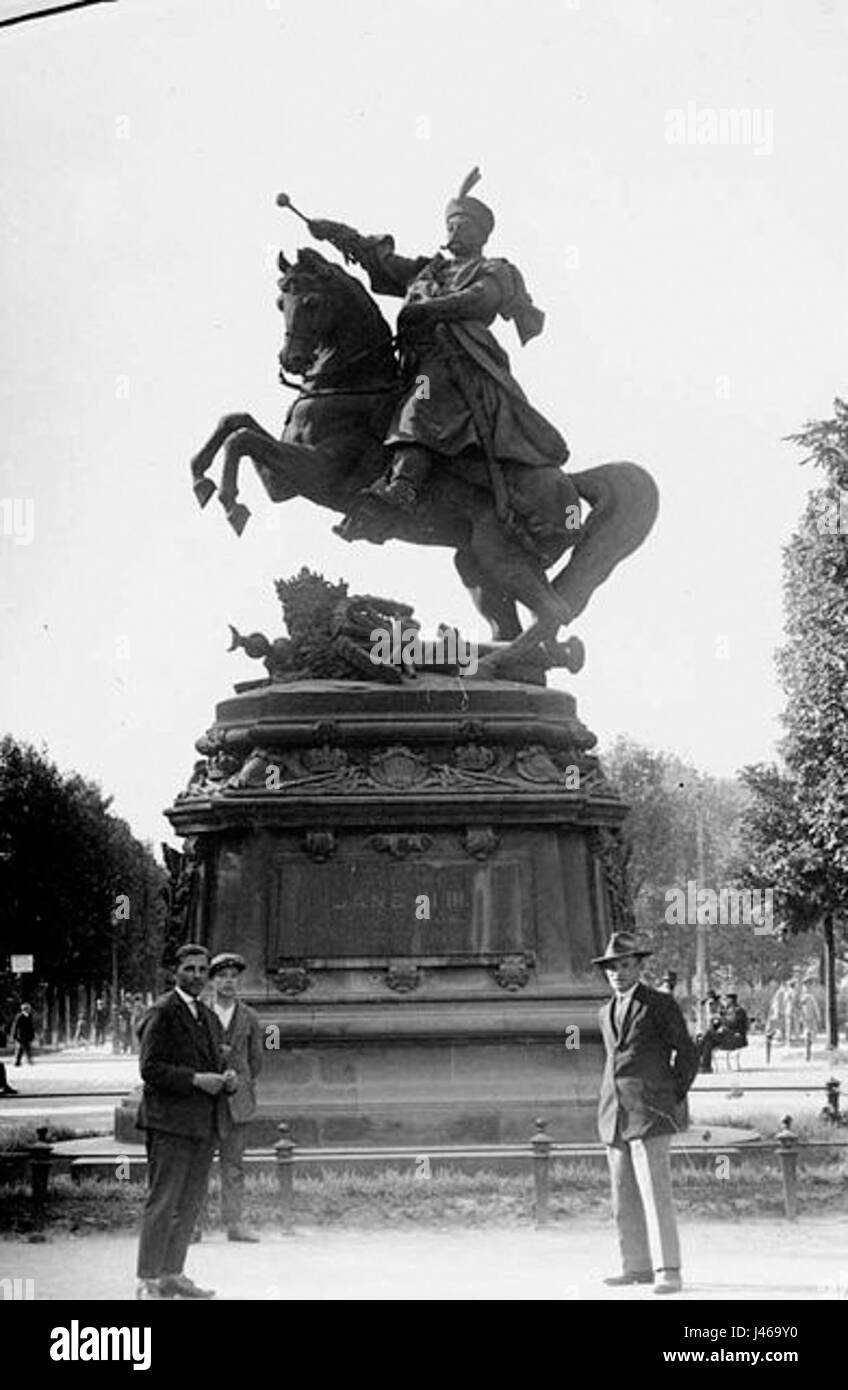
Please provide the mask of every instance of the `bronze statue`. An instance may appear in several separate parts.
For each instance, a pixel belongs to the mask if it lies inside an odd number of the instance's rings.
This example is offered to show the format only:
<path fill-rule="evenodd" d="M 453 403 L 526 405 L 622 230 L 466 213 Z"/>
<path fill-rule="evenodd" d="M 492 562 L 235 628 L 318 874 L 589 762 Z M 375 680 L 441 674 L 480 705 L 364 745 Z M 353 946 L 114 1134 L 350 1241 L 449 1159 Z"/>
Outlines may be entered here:
<path fill-rule="evenodd" d="M 562 466 L 570 453 L 562 436 L 531 407 L 510 372 L 509 359 L 488 328 L 497 314 L 514 322 L 522 344 L 541 332 L 545 317 L 534 307 L 518 270 L 505 260 L 485 258 L 482 251 L 494 227 L 495 217 L 485 204 L 467 193 L 481 177 L 475 167 L 446 209 L 448 256 L 407 258 L 395 254 L 392 236 L 365 237 L 340 222 L 310 221 L 313 236 L 326 240 L 367 271 L 373 292 L 406 298 L 398 319 L 397 336 L 405 391 L 395 408 L 385 440 L 393 459 L 388 480 L 380 479 L 369 491 L 381 500 L 413 512 L 434 462 L 440 458 L 474 461 L 484 447 L 496 502 L 505 500 L 499 466 L 506 460 L 531 467 Z"/>
<path fill-rule="evenodd" d="M 522 343 L 541 331 L 543 316 L 530 299 L 520 274 L 509 262 L 481 255 L 495 222 L 489 208 L 468 193 L 479 175 L 475 169 L 447 209 L 448 257 L 398 257 L 391 236 L 366 237 L 339 223 L 303 218 L 316 238 L 325 239 L 367 271 L 373 292 L 406 296 L 398 321 L 397 347 L 377 305 L 359 281 L 312 249 L 301 249 L 294 264 L 280 254 L 279 306 L 286 320 L 280 378 L 302 377 L 279 442 L 248 414 L 226 415 L 191 464 L 196 496 L 204 506 L 216 490 L 206 474 L 220 448 L 224 454 L 219 499 L 239 535 L 250 514 L 237 499 L 238 464 L 250 457 L 273 502 L 300 495 L 346 515 L 336 530 L 344 538 L 451 546 L 459 574 L 498 642 L 509 642 L 509 656 L 553 643 L 560 627 L 572 621 L 617 563 L 641 544 L 655 520 L 658 493 L 650 475 L 633 463 L 619 462 L 568 475 L 561 470 L 569 451 L 560 433 L 534 410 L 511 375 L 508 358 L 488 329 L 497 314 L 514 321 Z M 522 636 L 516 602 L 533 612 L 535 624 Z M 550 582 L 545 572 L 570 548 L 571 562 Z M 479 664 L 480 675 L 499 667 L 500 655 L 494 651 Z M 285 194 L 277 201 L 297 213 Z"/>

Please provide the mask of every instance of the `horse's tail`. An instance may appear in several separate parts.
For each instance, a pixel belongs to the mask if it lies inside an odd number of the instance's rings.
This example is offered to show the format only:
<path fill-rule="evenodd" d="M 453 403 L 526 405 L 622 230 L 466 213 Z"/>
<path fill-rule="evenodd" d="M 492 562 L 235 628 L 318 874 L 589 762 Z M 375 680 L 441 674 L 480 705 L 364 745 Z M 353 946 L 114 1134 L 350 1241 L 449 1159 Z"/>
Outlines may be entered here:
<path fill-rule="evenodd" d="M 659 495 L 656 483 L 647 471 L 635 463 L 622 461 L 602 465 L 582 472 L 566 474 L 582 499 L 590 504 L 590 512 L 582 526 L 568 563 L 551 582 L 558 597 L 564 601 L 572 618 L 582 612 L 595 589 L 606 580 L 616 566 L 641 545 L 653 526 L 658 511 Z"/>

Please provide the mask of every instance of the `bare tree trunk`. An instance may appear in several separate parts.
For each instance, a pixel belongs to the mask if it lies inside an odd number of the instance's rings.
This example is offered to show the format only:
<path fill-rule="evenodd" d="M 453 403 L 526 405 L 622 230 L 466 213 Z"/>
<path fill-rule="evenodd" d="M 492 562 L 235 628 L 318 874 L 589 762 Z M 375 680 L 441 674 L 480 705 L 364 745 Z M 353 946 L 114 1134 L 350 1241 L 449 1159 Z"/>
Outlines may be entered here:
<path fill-rule="evenodd" d="M 825 1027 L 827 1048 L 835 1051 L 838 1047 L 838 1027 L 835 936 L 833 914 L 826 914 L 823 921 L 825 984 Z"/>
<path fill-rule="evenodd" d="M 59 1037 L 59 1031 L 60 1005 L 59 1003 L 60 995 L 58 988 L 52 987 L 50 997 L 50 1013 L 49 1032 L 51 1045 L 58 1043 Z"/>

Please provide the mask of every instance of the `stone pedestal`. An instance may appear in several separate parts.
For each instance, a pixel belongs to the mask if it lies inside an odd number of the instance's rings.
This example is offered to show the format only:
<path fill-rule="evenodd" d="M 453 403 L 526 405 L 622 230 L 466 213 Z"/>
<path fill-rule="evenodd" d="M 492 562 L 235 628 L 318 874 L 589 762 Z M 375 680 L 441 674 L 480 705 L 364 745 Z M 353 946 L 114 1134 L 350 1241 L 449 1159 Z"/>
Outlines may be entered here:
<path fill-rule="evenodd" d="M 626 810 L 605 782 L 590 751 L 596 740 L 580 722 L 571 695 L 519 683 L 470 681 L 432 675 L 390 686 L 367 682 L 300 681 L 251 687 L 218 705 L 215 724 L 197 746 L 204 759 L 167 815 L 187 845 L 179 896 L 184 907 L 184 938 L 200 940 L 213 952 L 236 948 L 248 962 L 241 995 L 260 1013 L 268 1049 L 251 1143 L 268 1143 L 286 1119 L 297 1144 L 436 1143 L 528 1140 L 535 1114 L 546 1115 L 555 1139 L 591 1139 L 603 1055 L 595 1016 L 606 991 L 590 957 L 601 952 L 621 909 L 616 872 L 616 832 Z"/>

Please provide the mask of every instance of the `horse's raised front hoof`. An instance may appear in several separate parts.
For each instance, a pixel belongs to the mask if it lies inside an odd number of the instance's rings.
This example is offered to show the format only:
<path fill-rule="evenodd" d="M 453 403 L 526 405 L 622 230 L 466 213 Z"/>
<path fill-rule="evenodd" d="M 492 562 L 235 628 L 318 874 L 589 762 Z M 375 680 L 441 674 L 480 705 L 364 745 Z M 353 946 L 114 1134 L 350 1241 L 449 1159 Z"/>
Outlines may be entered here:
<path fill-rule="evenodd" d="M 216 490 L 215 484 L 209 478 L 197 478 L 193 485 L 193 490 L 196 498 L 201 508 L 205 507 L 214 495 Z"/>
<path fill-rule="evenodd" d="M 249 519 L 251 514 L 249 509 L 242 503 L 236 502 L 227 510 L 227 518 L 230 524 L 238 536 L 241 536 Z"/>

